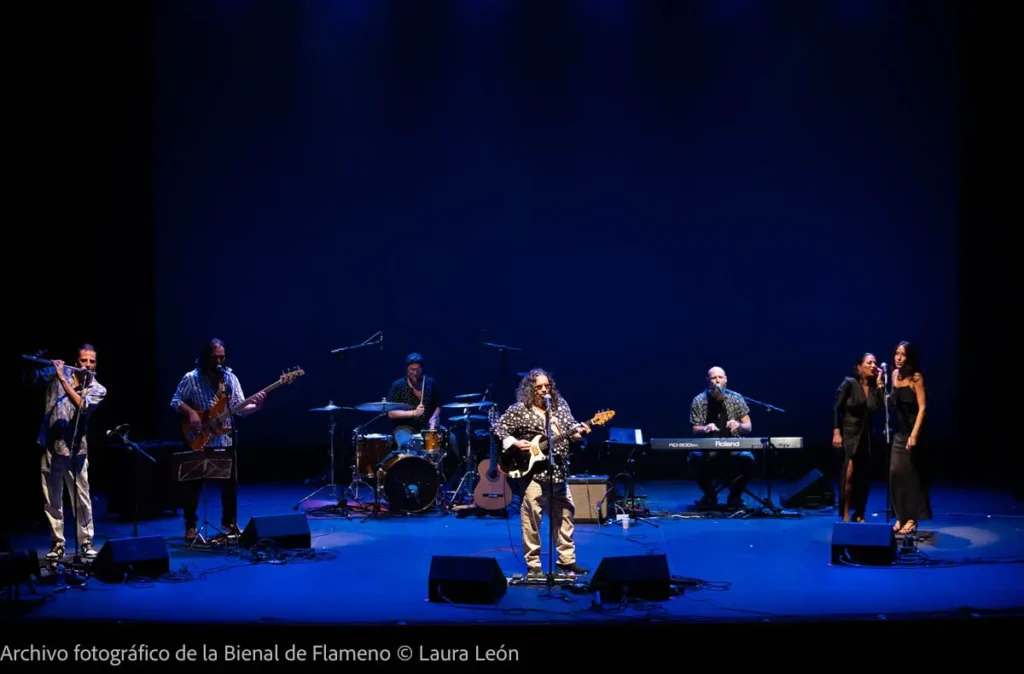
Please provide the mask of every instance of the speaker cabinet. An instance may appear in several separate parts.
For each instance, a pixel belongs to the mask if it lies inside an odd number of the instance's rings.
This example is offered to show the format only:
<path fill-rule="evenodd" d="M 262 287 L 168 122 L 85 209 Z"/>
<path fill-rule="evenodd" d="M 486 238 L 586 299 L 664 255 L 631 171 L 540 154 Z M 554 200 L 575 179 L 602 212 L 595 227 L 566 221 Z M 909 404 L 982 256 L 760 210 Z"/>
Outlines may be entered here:
<path fill-rule="evenodd" d="M 883 566 L 892 564 L 896 560 L 897 547 L 895 535 L 890 524 L 884 523 L 880 524 L 845 522 L 834 522 L 831 551 L 833 565 L 845 562 L 863 565 Z"/>
<path fill-rule="evenodd" d="M 432 556 L 429 577 L 428 595 L 431 602 L 465 604 L 493 604 L 506 594 L 508 584 L 497 560 L 492 557 Z"/>
<path fill-rule="evenodd" d="M 607 475 L 596 475 L 592 476 L 569 476 L 567 480 L 575 507 L 575 523 L 599 523 L 607 520 L 607 501 L 605 497 L 610 487 L 610 483 Z"/>
<path fill-rule="evenodd" d="M 670 599 L 672 592 L 672 583 L 666 554 L 650 555 L 607 557 L 602 559 L 590 582 L 590 589 L 600 592 L 601 603 L 618 603 L 624 598 L 643 599 L 651 601 L 660 601 Z"/>
<path fill-rule="evenodd" d="M 311 548 L 311 533 L 308 521 L 305 514 L 295 514 L 255 517 L 251 518 L 239 538 L 239 546 L 243 548 L 251 548 L 262 540 L 268 539 L 273 540 L 278 548 L 299 549 L 306 549 Z"/>
<path fill-rule="evenodd" d="M 785 508 L 806 508 L 811 509 L 833 507 L 836 499 L 835 492 L 831 484 L 820 471 L 816 470 L 811 471 L 791 486 L 789 492 L 781 501 L 781 505 Z"/>
<path fill-rule="evenodd" d="M 170 569 L 170 562 L 165 541 L 160 535 L 108 540 L 99 551 L 91 567 L 92 575 L 107 583 L 122 583 L 126 576 L 137 577 L 156 578 L 168 573 Z"/>

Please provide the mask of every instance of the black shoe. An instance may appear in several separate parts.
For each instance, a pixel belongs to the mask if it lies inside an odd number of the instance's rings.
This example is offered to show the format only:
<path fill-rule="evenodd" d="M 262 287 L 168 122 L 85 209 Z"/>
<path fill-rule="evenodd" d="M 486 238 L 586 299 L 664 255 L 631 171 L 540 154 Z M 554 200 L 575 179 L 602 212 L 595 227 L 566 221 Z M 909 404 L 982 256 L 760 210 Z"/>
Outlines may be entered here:
<path fill-rule="evenodd" d="M 60 543 L 54 543 L 51 548 L 51 549 L 45 556 L 46 560 L 54 561 L 63 559 L 65 555 L 65 546 Z"/>
<path fill-rule="evenodd" d="M 577 575 L 585 575 L 589 573 L 589 570 L 582 568 L 575 562 L 566 565 L 559 563 L 556 565 L 559 571 L 566 573 L 571 573 Z"/>
<path fill-rule="evenodd" d="M 701 508 L 713 508 L 718 505 L 718 501 L 717 494 L 707 494 L 697 501 L 696 502 L 696 507 Z"/>

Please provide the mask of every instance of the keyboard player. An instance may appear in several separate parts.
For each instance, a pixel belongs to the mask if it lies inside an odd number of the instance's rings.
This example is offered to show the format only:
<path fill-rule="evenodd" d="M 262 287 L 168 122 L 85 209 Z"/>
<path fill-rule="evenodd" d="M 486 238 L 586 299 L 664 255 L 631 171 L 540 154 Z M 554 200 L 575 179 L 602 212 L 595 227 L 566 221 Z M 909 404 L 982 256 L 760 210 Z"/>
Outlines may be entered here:
<path fill-rule="evenodd" d="M 742 434 L 749 434 L 752 429 L 748 405 L 743 397 L 727 388 L 727 377 L 723 368 L 715 366 L 707 372 L 707 388 L 693 399 L 690 414 L 694 435 L 698 437 L 738 437 Z M 696 465 L 699 485 L 704 495 L 697 502 L 697 508 L 713 508 L 719 503 L 714 484 L 715 477 L 728 485 L 729 493 L 727 503 L 728 508 L 740 509 L 744 507 L 743 490 L 756 468 L 753 454 L 749 451 L 739 452 L 722 451 L 702 452 L 697 451 L 690 454 L 688 459 Z"/>

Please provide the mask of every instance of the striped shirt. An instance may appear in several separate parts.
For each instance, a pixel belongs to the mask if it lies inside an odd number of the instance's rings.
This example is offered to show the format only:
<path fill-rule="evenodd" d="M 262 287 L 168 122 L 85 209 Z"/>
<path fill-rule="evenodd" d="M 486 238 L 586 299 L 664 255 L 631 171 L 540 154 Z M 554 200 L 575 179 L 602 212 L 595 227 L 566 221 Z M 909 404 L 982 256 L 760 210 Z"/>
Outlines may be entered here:
<path fill-rule="evenodd" d="M 174 410 L 178 412 L 179 404 L 183 402 L 198 413 L 211 408 L 217 400 L 217 392 L 210 382 L 209 378 L 202 374 L 198 368 L 185 374 L 179 384 L 170 404 Z M 245 399 L 239 380 L 230 369 L 226 369 L 224 383 L 227 389 L 224 394 L 229 395 L 230 406 L 240 405 Z M 213 436 L 207 444 L 207 447 L 230 447 L 232 443 L 231 433 L 226 433 L 222 436 Z M 225 428 L 230 428 L 230 418 L 225 424 Z"/>
<path fill-rule="evenodd" d="M 46 395 L 44 416 L 39 435 L 37 439 L 38 444 L 63 455 L 70 455 L 69 444 L 75 446 L 80 454 L 87 453 L 88 445 L 87 436 L 90 420 L 97 407 L 105 398 L 107 391 L 92 375 L 84 392 L 82 386 L 76 386 L 75 390 L 81 395 L 83 403 L 74 444 L 71 435 L 75 428 L 75 419 L 77 408 L 56 376 L 56 367 L 47 367 L 35 371 L 33 379 L 35 383 L 48 382 Z M 69 366 L 64 365 L 65 378 L 70 382 L 74 382 L 74 373 Z"/>

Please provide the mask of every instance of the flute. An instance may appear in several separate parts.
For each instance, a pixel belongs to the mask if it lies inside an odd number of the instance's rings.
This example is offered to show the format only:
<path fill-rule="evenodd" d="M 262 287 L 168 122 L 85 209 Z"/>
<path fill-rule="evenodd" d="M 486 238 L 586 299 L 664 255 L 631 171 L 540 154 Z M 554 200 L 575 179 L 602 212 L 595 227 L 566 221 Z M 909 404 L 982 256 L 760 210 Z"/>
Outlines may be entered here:
<path fill-rule="evenodd" d="M 40 358 L 33 356 L 23 355 L 22 358 L 42 365 L 51 366 L 53 365 L 53 361 Z M 88 374 L 93 374 L 92 371 L 85 368 L 80 368 L 65 364 L 65 366 L 74 372 Z"/>

